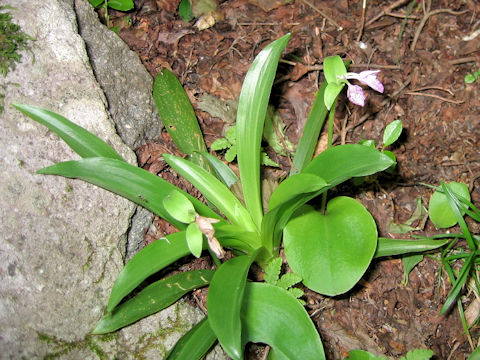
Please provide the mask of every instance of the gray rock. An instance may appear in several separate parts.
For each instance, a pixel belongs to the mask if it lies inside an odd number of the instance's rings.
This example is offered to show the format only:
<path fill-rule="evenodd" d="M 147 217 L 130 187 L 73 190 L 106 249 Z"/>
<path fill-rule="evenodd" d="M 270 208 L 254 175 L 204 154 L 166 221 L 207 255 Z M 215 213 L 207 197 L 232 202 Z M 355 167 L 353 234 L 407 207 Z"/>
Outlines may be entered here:
<path fill-rule="evenodd" d="M 93 74 L 83 41 L 78 32 L 73 4 L 73 0 L 14 0 L 15 10 L 11 10 L 13 17 L 23 30 L 37 39 L 32 46 L 35 62 L 27 52 L 23 54 L 22 63 L 4 79 L 9 83 L 18 83 L 20 87 L 8 87 L 5 100 L 5 111 L 0 117 L 0 172 L 0 326 L 0 359 L 42 359 L 47 357 L 62 359 L 160 359 L 180 336 L 204 316 L 199 310 L 180 302 L 123 330 L 104 336 L 94 336 L 89 333 L 103 314 L 113 282 L 123 267 L 129 223 L 135 208 L 130 202 L 104 190 L 80 181 L 53 176 L 36 175 L 36 170 L 54 163 L 79 158 L 56 135 L 12 108 L 11 102 L 32 104 L 47 108 L 59 113 L 96 134 L 109 143 L 130 163 L 135 164 L 135 156 L 116 134 L 114 124 L 108 114 L 105 97 Z"/>
<path fill-rule="evenodd" d="M 127 145 L 133 149 L 145 143 L 145 140 L 155 140 L 160 136 L 162 125 L 156 112 L 152 95 L 153 80 L 140 61 L 137 55 L 112 31 L 100 23 L 97 15 L 85 0 L 75 0 L 75 10 L 80 34 L 85 41 L 87 50 L 95 76 L 106 96 L 110 112 L 116 125 L 118 133 Z"/>

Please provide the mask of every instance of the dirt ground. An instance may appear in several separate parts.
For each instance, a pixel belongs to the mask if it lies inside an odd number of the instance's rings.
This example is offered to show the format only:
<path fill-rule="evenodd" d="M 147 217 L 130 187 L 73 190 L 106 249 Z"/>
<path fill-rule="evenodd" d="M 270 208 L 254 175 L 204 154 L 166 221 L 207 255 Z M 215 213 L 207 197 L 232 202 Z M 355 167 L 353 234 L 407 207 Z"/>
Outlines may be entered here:
<path fill-rule="evenodd" d="M 336 143 L 354 143 L 367 138 L 380 143 L 385 125 L 398 118 L 403 121 L 404 131 L 400 141 L 391 150 L 396 154 L 399 164 L 395 175 L 381 178 L 379 183 L 358 188 L 346 186 L 342 191 L 361 200 L 372 213 L 382 236 L 399 236 L 387 233 L 387 224 L 392 220 L 399 223 L 409 218 L 419 196 L 427 205 L 431 191 L 419 183 L 438 185 L 441 181 L 461 181 L 469 185 L 474 203 L 480 205 L 480 82 L 465 84 L 464 77 L 480 68 L 480 2 L 476 0 L 439 0 L 419 2 L 402 32 L 402 25 L 410 1 L 393 1 L 368 0 L 364 15 L 361 0 L 295 0 L 234 0 L 219 2 L 211 28 L 200 30 L 195 26 L 196 20 L 186 24 L 177 14 L 179 0 L 135 0 L 135 10 L 126 14 L 111 12 L 113 23 L 121 26 L 119 34 L 138 55 L 153 77 L 165 66 L 173 71 L 185 87 L 197 112 L 208 146 L 222 133 L 224 120 L 198 109 L 203 94 L 211 94 L 225 102 L 238 99 L 243 79 L 255 55 L 268 43 L 291 31 L 292 36 L 280 65 L 272 99 L 287 127 L 288 139 L 294 143 L 298 141 L 322 74 L 321 67 L 324 57 L 337 54 L 352 61 L 352 70 L 381 69 L 380 77 L 385 86 L 385 94 L 368 91 L 367 105 L 362 108 L 341 100 L 336 115 Z M 428 348 L 434 351 L 437 359 L 465 359 L 472 350 L 455 309 L 446 316 L 438 315 L 450 287 L 445 275 L 439 276 L 439 263 L 427 256 L 410 275 L 408 285 L 402 285 L 403 273 L 401 259 L 395 258 L 374 262 L 362 281 L 345 296 L 330 299 L 307 291 L 307 309 L 319 330 L 329 359 L 341 359 L 348 350 L 356 348 L 396 357 L 414 348 Z M 144 146 L 136 151 L 142 166 L 192 190 L 166 168 L 159 158 L 161 153 L 175 150 L 165 133 L 163 142 Z M 429 236 L 440 232 L 428 221 L 416 234 Z M 283 166 L 278 175 L 288 172 L 289 160 L 268 152 Z M 472 327 L 472 344 L 476 346 L 480 331 Z M 473 295 L 464 296 L 465 307 L 472 301 Z M 168 231 L 161 222 L 157 220 L 158 231 Z M 474 233 L 480 233 L 479 226 L 471 224 Z M 159 234 L 146 235 L 147 242 Z"/>

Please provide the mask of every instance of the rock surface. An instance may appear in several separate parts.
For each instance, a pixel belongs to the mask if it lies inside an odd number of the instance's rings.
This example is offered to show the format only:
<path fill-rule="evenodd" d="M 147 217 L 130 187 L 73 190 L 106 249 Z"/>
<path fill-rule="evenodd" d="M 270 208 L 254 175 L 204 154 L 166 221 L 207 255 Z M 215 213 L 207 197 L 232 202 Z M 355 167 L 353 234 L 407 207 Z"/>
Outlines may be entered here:
<path fill-rule="evenodd" d="M 37 39 L 32 45 L 35 60 L 26 52 L 15 71 L 8 74 L 6 82 L 20 85 L 7 87 L 4 112 L 0 117 L 0 172 L 0 302 L 0 359 L 41 359 L 46 358 L 73 359 L 161 359 L 165 353 L 184 332 L 204 316 L 200 311 L 182 302 L 116 333 L 104 336 L 94 336 L 89 333 L 103 314 L 114 279 L 123 267 L 128 227 L 135 207 L 129 202 L 113 194 L 80 181 L 36 174 L 36 170 L 54 163 L 79 158 L 57 136 L 12 108 L 11 102 L 38 105 L 59 113 L 103 138 L 131 163 L 135 162 L 134 154 L 119 138 L 108 112 L 106 99 L 93 74 L 83 40 L 78 33 L 73 0 L 15 0 L 15 10 L 11 10 L 14 19 L 25 32 Z M 223 358 L 211 354 L 208 358 Z"/>

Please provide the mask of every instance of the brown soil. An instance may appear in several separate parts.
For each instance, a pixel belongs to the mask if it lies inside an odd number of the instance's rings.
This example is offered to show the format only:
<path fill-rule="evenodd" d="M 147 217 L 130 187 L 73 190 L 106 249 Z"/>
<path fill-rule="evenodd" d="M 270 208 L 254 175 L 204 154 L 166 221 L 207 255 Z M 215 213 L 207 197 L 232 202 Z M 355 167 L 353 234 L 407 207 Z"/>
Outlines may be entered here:
<path fill-rule="evenodd" d="M 359 198 L 374 215 L 382 236 L 394 236 L 386 231 L 389 220 L 403 222 L 412 214 L 418 196 L 427 204 L 431 191 L 418 183 L 438 184 L 442 181 L 462 181 L 470 186 L 474 203 L 480 204 L 480 82 L 465 85 L 464 76 L 477 70 L 480 65 L 480 36 L 469 41 L 461 40 L 479 28 L 480 1 L 472 0 L 438 0 L 432 2 L 430 15 L 422 28 L 424 13 L 420 8 L 414 11 L 399 41 L 403 19 L 409 2 L 369 0 L 362 32 L 362 0 L 257 1 L 237 0 L 224 1 L 218 7 L 214 26 L 200 32 L 192 23 L 184 23 L 177 14 L 178 0 L 137 0 L 134 12 L 130 12 L 131 25 L 122 27 L 119 34 L 139 56 L 153 77 L 164 67 L 171 69 L 184 85 L 197 112 L 208 146 L 222 133 L 223 121 L 197 109 L 201 94 L 211 94 L 225 101 L 238 99 L 243 79 L 255 55 L 269 42 L 289 32 L 293 34 L 279 69 L 272 99 L 287 126 L 289 139 L 294 143 L 298 141 L 322 73 L 319 69 L 324 57 L 337 54 L 353 61 L 353 71 L 378 68 L 385 87 L 384 95 L 368 91 L 368 104 L 363 108 L 342 101 L 337 110 L 337 143 L 355 143 L 364 138 L 373 139 L 379 144 L 386 123 L 401 118 L 405 129 L 399 143 L 392 148 L 399 162 L 397 174 L 380 180 L 380 185 L 355 189 L 346 187 L 345 191 Z M 411 273 L 408 285 L 402 285 L 403 270 L 400 258 L 374 262 L 363 280 L 347 295 L 337 298 L 328 298 L 307 292 L 308 310 L 321 334 L 329 359 L 340 359 L 348 350 L 356 348 L 395 357 L 415 348 L 428 348 L 434 351 L 437 359 L 465 359 L 471 351 L 456 310 L 445 316 L 438 315 L 450 287 L 445 275 L 438 280 L 439 264 L 428 257 Z M 162 143 L 148 145 L 138 150 L 140 162 L 147 168 L 190 190 L 189 186 L 169 171 L 158 158 L 165 148 L 175 149 L 165 133 Z M 419 235 L 431 235 L 438 232 L 428 221 Z M 125 14 L 111 11 L 114 23 L 125 24 Z M 474 346 L 480 332 L 475 326 L 471 331 Z M 275 157 L 288 171 L 289 160 Z M 255 4 L 276 5 L 267 12 Z M 157 220 L 157 228 L 168 231 L 161 222 Z M 333 25 L 318 10 L 338 23 Z M 466 296 L 464 300 L 467 306 L 474 296 Z M 479 228 L 472 225 L 473 232 L 479 233 Z"/>

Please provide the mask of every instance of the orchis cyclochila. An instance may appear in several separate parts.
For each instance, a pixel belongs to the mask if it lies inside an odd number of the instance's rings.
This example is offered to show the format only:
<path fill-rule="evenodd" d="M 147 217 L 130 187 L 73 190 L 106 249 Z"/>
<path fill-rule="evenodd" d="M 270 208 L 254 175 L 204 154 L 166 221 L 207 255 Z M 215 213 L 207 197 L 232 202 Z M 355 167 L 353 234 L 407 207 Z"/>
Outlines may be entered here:
<path fill-rule="evenodd" d="M 353 103 L 360 106 L 364 106 L 365 104 L 366 96 L 361 86 L 352 84 L 347 80 L 354 79 L 359 80 L 363 84 L 367 85 L 377 92 L 384 93 L 384 86 L 381 81 L 377 78 L 377 74 L 381 70 L 367 70 L 359 73 L 348 72 L 347 74 L 336 76 L 340 79 L 344 79 L 348 86 L 347 95 L 348 99 Z"/>

